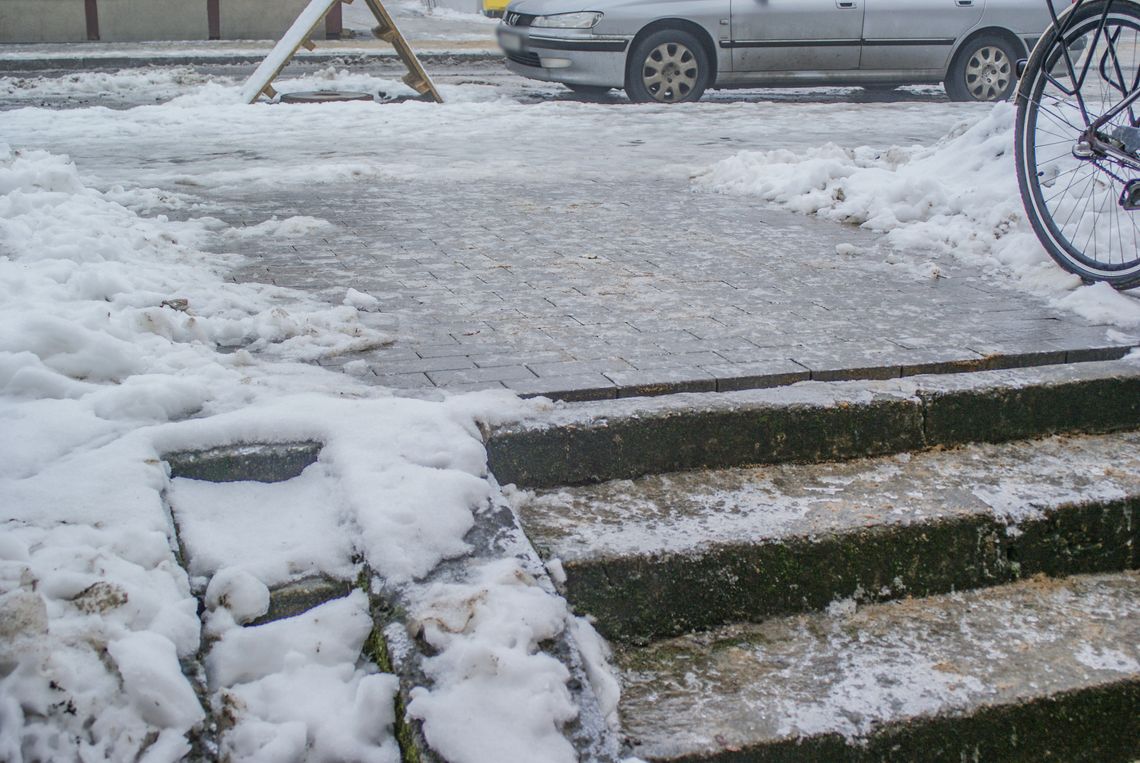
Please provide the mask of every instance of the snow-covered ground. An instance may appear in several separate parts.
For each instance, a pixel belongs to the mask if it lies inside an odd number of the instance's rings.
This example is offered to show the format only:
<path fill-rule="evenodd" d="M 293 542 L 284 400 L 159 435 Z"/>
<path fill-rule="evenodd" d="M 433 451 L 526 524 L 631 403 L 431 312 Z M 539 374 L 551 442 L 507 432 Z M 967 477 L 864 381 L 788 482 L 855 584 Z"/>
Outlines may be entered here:
<path fill-rule="evenodd" d="M 1125 330 L 1140 326 L 1140 300 L 1101 288 L 1083 288 L 1052 266 L 1025 230 L 1011 176 L 1009 108 L 912 101 L 848 103 L 833 96 L 783 103 L 759 95 L 684 107 L 634 107 L 620 101 L 526 103 L 537 91 L 511 81 L 446 85 L 447 105 L 349 103 L 310 107 L 241 104 L 239 81 L 182 69 L 0 79 L 0 91 L 11 110 L 0 112 L 0 675 L 0 760 L 177 760 L 190 753 L 208 706 L 227 721 L 217 743 L 233 760 L 397 760 L 392 703 L 396 680 L 358 656 L 371 627 L 366 596 L 358 592 L 287 621 L 243 628 L 266 611 L 270 586 L 318 573 L 352 580 L 365 563 L 387 582 L 414 584 L 443 560 L 465 553 L 464 534 L 499 492 L 488 472 L 476 422 L 504 420 L 540 406 L 501 392 L 431 400 L 402 398 L 311 363 L 388 342 L 369 297 L 346 289 L 343 304 L 328 304 L 296 291 L 226 279 L 239 260 L 225 243 L 250 233 L 228 227 L 211 191 L 419 177 L 462 183 L 533 172 L 570 177 L 694 177 L 694 190 L 757 194 L 757 200 L 887 230 L 897 245 L 991 264 L 995 274 Z M 417 690 L 409 711 L 453 761 L 571 761 L 575 755 L 558 729 L 575 716 L 565 670 L 538 645 L 566 629 L 582 629 L 550 589 L 507 558 L 476 568 L 466 580 L 421 590 L 416 614 L 436 654 L 427 669 L 434 684 Z M 215 485 L 170 478 L 163 454 L 238 442 L 323 442 L 319 463 L 284 485 Z M 330 69 L 281 83 L 280 90 L 328 87 L 411 94 L 395 79 Z M 93 89 L 164 103 L 127 109 L 36 107 L 37 98 L 93 97 Z M 287 241 L 325 222 L 303 216 L 265 222 L 256 233 Z"/>
<path fill-rule="evenodd" d="M 394 680 L 358 658 L 372 626 L 365 595 L 359 593 L 286 621 L 242 629 L 267 609 L 269 587 L 319 572 L 352 580 L 364 561 L 388 582 L 410 581 L 466 549 L 462 538 L 493 493 L 475 421 L 513 415 L 525 406 L 504 392 L 431 402 L 395 398 L 303 362 L 387 340 L 360 320 L 357 307 L 317 305 L 301 294 L 259 285 L 226 283 L 224 258 L 201 253 L 202 238 L 220 233 L 217 221 L 178 222 L 140 215 L 122 203 L 153 202 L 87 187 L 74 166 L 56 155 L 0 148 L 0 415 L 5 433 L 0 480 L 4 514 L 0 545 L 0 757 L 6 760 L 125 759 L 177 760 L 190 751 L 187 735 L 203 721 L 203 710 L 180 666 L 193 664 L 205 642 L 202 690 L 208 702 L 233 725 L 221 737 L 222 750 L 238 760 L 397 760 L 391 731 Z M 537 643 L 569 624 L 562 600 L 497 568 L 477 583 L 490 597 L 481 631 L 465 638 L 463 628 L 439 637 L 440 657 L 475 666 L 512 657 L 516 672 L 472 677 L 489 697 L 501 692 L 532 712 L 531 734 L 512 734 L 513 745 L 565 745 L 556 726 L 569 718 L 561 667 L 537 652 Z M 168 478 L 163 453 L 229 443 L 299 441 L 324 442 L 321 461 L 288 483 L 223 485 Z M 445 740 L 468 679 L 442 671 L 438 692 L 425 691 L 412 710 Z M 444 589 L 421 602 L 440 621 L 470 616 L 471 601 Z M 188 559 L 176 555 L 175 520 Z M 481 718 L 491 740 L 505 731 Z M 200 622 L 195 593 L 202 596 L 208 611 Z M 449 658 L 451 641 L 467 656 Z"/>
<path fill-rule="evenodd" d="M 389 338 L 367 322 L 368 298 L 345 291 L 345 305 L 327 306 L 297 292 L 224 279 L 233 259 L 203 251 L 238 233 L 207 214 L 174 221 L 163 213 L 196 205 L 174 182 L 164 190 L 117 183 L 99 189 L 62 155 L 4 144 L 0 149 L 0 413 L 5 433 L 0 470 L 4 530 L 0 535 L 0 759 L 12 760 L 114 759 L 176 760 L 186 755 L 204 716 L 195 688 L 228 724 L 220 748 L 236 760 L 397 760 L 391 728 L 394 679 L 358 657 L 371 626 L 366 597 L 359 593 L 286 621 L 244 629 L 240 625 L 266 612 L 269 587 L 318 572 L 352 580 L 363 562 L 390 584 L 422 577 L 442 559 L 464 553 L 463 536 L 494 493 L 475 421 L 514 415 L 527 406 L 505 393 L 430 402 L 395 398 L 307 362 L 382 344 Z M 540 750 L 548 760 L 573 759 L 557 727 L 574 716 L 561 665 L 537 651 L 537 643 L 569 626 L 565 603 L 531 581 L 496 566 L 471 583 L 484 593 L 474 600 L 453 589 L 425 591 L 420 605 L 440 622 L 461 621 L 455 629 L 435 629 L 439 676 L 409 709 L 442 746 L 472 722 L 467 696 L 518 704 L 515 716 L 478 712 L 469 738 L 489 740 L 454 760 L 524 760 L 523 750 Z M 169 479 L 162 454 L 224 443 L 313 440 L 324 443 L 320 462 L 287 484 L 225 486 Z M 260 226 L 259 234 L 285 238 L 323 223 L 302 217 Z M 183 140 L 212 106 L 157 108 L 180 122 Z M 109 111 L 74 112 L 75 146 L 104 130 L 86 118 Z M 33 142 L 8 130 L 32 110 L 5 121 L 4 138 L 26 145 Z M 198 687 L 182 673 L 200 660 L 204 669 Z M 498 740 L 508 740 L 515 755 L 494 755 Z M 175 520 L 188 558 L 176 555 Z M 54 112 L 36 111 L 45 126 Z M 196 593 L 208 608 L 200 619 Z"/>

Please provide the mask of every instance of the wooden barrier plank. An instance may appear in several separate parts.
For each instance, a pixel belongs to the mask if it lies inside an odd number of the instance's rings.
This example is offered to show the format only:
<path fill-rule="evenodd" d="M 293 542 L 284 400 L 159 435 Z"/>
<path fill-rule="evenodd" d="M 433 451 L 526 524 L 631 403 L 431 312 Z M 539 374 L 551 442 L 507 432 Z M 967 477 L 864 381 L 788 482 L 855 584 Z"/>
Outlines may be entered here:
<path fill-rule="evenodd" d="M 304 9 L 243 86 L 243 96 L 247 103 L 254 103 L 263 93 L 271 98 L 276 96 L 271 84 L 301 47 L 313 50 L 312 36 L 323 20 L 327 23 L 327 16 L 335 5 L 338 9 L 341 2 L 351 0 L 311 0 L 308 6 Z M 430 95 L 435 102 L 442 103 L 443 99 L 392 18 L 379 0 L 364 0 L 379 23 L 374 31 L 378 36 L 392 44 L 408 71 L 403 81 L 422 95 Z"/>
<path fill-rule="evenodd" d="M 429 76 L 422 66 L 412 49 L 398 29 L 396 23 L 379 0 L 364 0 L 380 23 L 378 28 L 382 31 L 378 36 L 392 44 L 401 59 L 409 71 L 409 75 L 403 80 L 422 95 L 429 95 L 438 103 L 442 103 L 443 99 Z"/>

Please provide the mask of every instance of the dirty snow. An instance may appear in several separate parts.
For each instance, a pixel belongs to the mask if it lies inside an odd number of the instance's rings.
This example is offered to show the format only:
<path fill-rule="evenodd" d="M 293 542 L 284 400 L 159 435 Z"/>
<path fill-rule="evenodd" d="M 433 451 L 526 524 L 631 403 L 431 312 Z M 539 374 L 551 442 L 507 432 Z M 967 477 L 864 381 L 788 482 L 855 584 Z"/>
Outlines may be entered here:
<path fill-rule="evenodd" d="M 745 194 L 798 211 L 887 233 L 887 240 L 896 250 L 928 252 L 933 258 L 928 275 L 936 275 L 938 257 L 948 255 L 989 267 L 995 274 L 1013 275 L 1028 289 L 1050 298 L 1055 305 L 1093 321 L 1129 328 L 1140 327 L 1140 299 L 1119 293 L 1104 284 L 1082 287 L 1079 279 L 1056 266 L 1040 245 L 1025 218 L 1013 166 L 1014 105 L 1001 102 L 982 118 L 961 123 L 934 145 L 895 146 L 885 149 L 871 146 L 849 147 L 832 143 L 804 150 L 745 151 L 716 163 L 695 174 L 695 186 L 712 192 Z"/>
<path fill-rule="evenodd" d="M 326 221 L 301 215 L 232 228 L 195 191 L 428 175 L 461 183 L 527 171 L 595 173 L 589 162 L 569 162 L 603 136 L 615 144 L 631 130 L 674 130 L 694 146 L 693 154 L 664 163 L 653 145 L 631 144 L 617 173 L 687 176 L 727 150 L 707 141 L 707 123 L 654 107 L 618 112 L 582 102 L 525 106 L 494 85 L 443 86 L 447 111 L 414 102 L 378 115 L 371 104 L 335 104 L 315 112 L 242 106 L 240 83 L 183 69 L 0 78 L 0 95 L 26 100 L 64 96 L 172 102 L 122 111 L 100 108 L 6 110 L 0 135 L 0 417 L 5 433 L 0 459 L 0 759 L 183 759 L 199 742 L 204 705 L 232 713 L 234 726 L 215 741 L 233 760 L 395 760 L 393 697 L 396 681 L 359 656 L 371 626 L 362 592 L 277 623 L 243 627 L 266 611 L 271 586 L 316 571 L 352 579 L 365 563 L 385 580 L 413 585 L 444 560 L 464 554 L 474 513 L 494 498 L 476 421 L 509 419 L 535 409 L 506 394 L 485 393 L 440 401 L 403 399 L 310 363 L 389 342 L 372 298 L 350 289 L 336 306 L 287 289 L 226 280 L 241 258 L 225 253 L 227 243 L 253 234 L 287 240 L 323 228 Z M 541 650 L 541 642 L 572 627 L 611 720 L 618 700 L 604 644 L 557 598 L 511 562 L 482 567 L 468 580 L 422 589 L 414 615 L 437 652 L 409 710 L 436 744 L 456 761 L 571 760 L 574 754 L 558 730 L 576 715 L 563 666 Z M 237 443 L 323 441 L 319 463 L 302 477 L 280 485 L 192 485 L 170 478 L 161 460 L 166 452 Z M 783 109 L 748 103 L 708 106 L 747 145 L 770 147 L 772 130 L 807 144 L 823 143 L 841 122 L 870 142 L 883 137 L 882 110 L 836 103 Z M 803 151 L 824 165 L 819 182 L 835 184 L 866 171 L 903 172 L 926 157 L 951 167 L 953 151 L 1000 150 L 1001 111 L 932 149 Z M 892 196 L 878 221 L 894 230 L 928 217 L 913 240 L 989 258 L 996 248 L 981 241 L 1005 223 L 949 204 L 939 222 Z M 1077 309 L 1123 315 L 1111 296 L 1047 273 L 1039 257 L 1019 258 L 997 259 Z M 332 85 L 393 96 L 412 94 L 400 81 L 330 68 L 277 82 L 281 91 Z M 896 104 L 890 108 L 917 138 L 930 144 L 964 108 L 945 104 Z M 522 161 L 475 157 L 471 146 L 511 134 L 539 134 L 553 148 Z M 793 186 L 771 198 L 829 215 L 827 202 L 810 209 L 813 188 Z M 300 520 L 257 533 L 270 506 Z M 765 155 L 762 172 L 785 163 L 787 176 L 804 173 L 803 162 Z M 328 156 L 329 125 L 358 139 Z M 189 572 L 180 563 L 176 526 L 184 527 Z M 772 396 L 816 400 L 819 394 L 787 390 Z M 914 179 L 919 198 L 945 203 Z M 1104 665 L 1123 664 L 1110 654 L 1087 656 Z M 122 163 L 124 145 L 146 161 Z M 191 170 L 182 161 L 189 152 L 202 159 Z M 883 187 L 868 180 L 867 200 Z M 258 553 L 242 553 L 255 536 Z"/>
<path fill-rule="evenodd" d="M 0 449 L 0 493 L 4 494 L 0 556 L 0 758 L 11 760 L 115 759 L 179 760 L 203 743 L 236 760 L 397 760 L 392 700 L 397 683 L 361 658 L 361 646 L 372 627 L 366 597 L 360 592 L 285 621 L 242 628 L 266 610 L 272 585 L 317 571 L 349 579 L 363 561 L 390 582 L 415 581 L 443 559 L 465 553 L 464 535 L 492 494 L 476 419 L 502 420 L 533 407 L 504 392 L 437 402 L 399 398 L 303 362 L 388 341 L 384 333 L 368 326 L 354 303 L 332 307 L 290 290 L 224 280 L 233 258 L 201 251 L 202 242 L 231 234 L 223 223 L 205 216 L 179 222 L 139 213 L 120 203 L 124 190 L 95 191 L 65 157 L 1 146 L 0 156 L 0 415 L 8 435 Z M 482 759 L 506 760 L 521 749 L 543 749 L 569 760 L 560 725 L 575 716 L 560 663 L 536 650 L 536 643 L 567 625 L 565 603 L 545 590 L 499 575 L 478 582 L 492 606 L 480 610 L 478 629 L 462 636 L 464 649 L 440 651 L 435 687 L 418 690 L 416 712 L 429 728 L 480 739 Z M 289 482 L 207 484 L 169 478 L 160 457 L 167 452 L 240 442 L 323 441 L 320 463 Z M 489 649 L 515 659 L 514 665 L 484 662 L 477 690 L 480 703 L 526 708 L 530 725 L 483 735 L 457 712 L 475 696 L 450 669 Z M 196 690 L 235 723 L 214 741 L 201 738 L 204 709 Z M 467 597 L 428 591 L 423 605 L 444 621 L 466 606 Z M 206 686 L 195 686 L 192 666 L 204 646 Z M 176 523 L 189 558 L 190 573 L 178 563 Z M 280 237 L 308 227 L 269 222 Z M 206 622 L 199 621 L 197 594 L 208 604 Z M 146 202 L 162 197 L 158 190 L 134 194 Z"/>
<path fill-rule="evenodd" d="M 420 636 L 439 653 L 427 660 L 425 669 L 434 682 L 433 690 L 415 688 L 407 712 L 424 722 L 424 732 L 432 747 L 453 763 L 477 763 L 493 760 L 514 763 L 542 760 L 556 763 L 577 761 L 577 753 L 559 730 L 560 725 L 576 718 L 577 712 L 565 685 L 570 676 L 565 666 L 552 656 L 537 651 L 539 643 L 554 638 L 566 627 L 568 618 L 565 601 L 547 595 L 512 558 L 487 564 L 469 584 L 437 584 L 425 592 L 425 600 L 411 615 Z M 506 681 L 513 687 L 504 690 Z"/>

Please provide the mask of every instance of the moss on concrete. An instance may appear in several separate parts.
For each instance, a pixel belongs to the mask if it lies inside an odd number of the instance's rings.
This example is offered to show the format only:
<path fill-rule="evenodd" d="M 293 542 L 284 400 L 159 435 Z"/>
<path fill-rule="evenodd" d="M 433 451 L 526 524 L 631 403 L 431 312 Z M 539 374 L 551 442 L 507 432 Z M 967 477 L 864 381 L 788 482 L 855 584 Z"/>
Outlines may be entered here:
<path fill-rule="evenodd" d="M 172 476 L 214 482 L 251 481 L 264 482 L 281 482 L 297 476 L 306 468 L 317 461 L 323 444 L 316 442 L 295 442 L 234 445 L 201 450 L 172 452 L 165 455 L 164 459 L 170 466 Z"/>
<path fill-rule="evenodd" d="M 1134 569 L 1140 564 L 1140 498 L 1060 507 L 1039 520 L 1022 522 L 1014 534 L 1004 524 L 982 515 L 946 521 L 872 528 L 818 537 L 797 537 L 756 544 L 718 545 L 693 553 L 599 559 L 565 563 L 565 594 L 576 610 L 596 617 L 596 626 L 608 639 L 636 643 L 733 622 L 754 622 L 767 617 L 824 609 L 833 600 L 854 596 L 862 601 L 879 601 L 997 585 L 1041 573 L 1053 576 Z"/>
<path fill-rule="evenodd" d="M 930 392 L 919 392 L 925 407 L 925 439 L 931 445 L 950 445 L 971 442 L 995 442 L 1067 432 L 1106 432 L 1140 427 L 1140 379 L 1131 375 L 1096 379 L 1084 379 L 1029 386 Z"/>
<path fill-rule="evenodd" d="M 670 410 L 659 415 L 624 418 L 583 425 L 535 429 L 499 430 L 487 442 L 489 464 L 498 481 L 528 487 L 548 487 L 591 483 L 670 471 L 792 461 L 816 462 L 882 454 L 922 448 L 922 416 L 918 401 L 897 398 L 857 404 L 769 406 L 709 411 Z"/>
<path fill-rule="evenodd" d="M 988 763 L 996 760 L 1005 763 L 1133 763 L 1140 754 L 1140 681 L 1123 681 L 1011 705 L 983 706 L 971 715 L 929 717 L 883 727 L 866 740 L 849 741 L 838 735 L 830 734 L 742 749 L 727 749 L 714 753 L 648 760 L 675 763 L 897 763 L 920 761 L 927 763 Z"/>

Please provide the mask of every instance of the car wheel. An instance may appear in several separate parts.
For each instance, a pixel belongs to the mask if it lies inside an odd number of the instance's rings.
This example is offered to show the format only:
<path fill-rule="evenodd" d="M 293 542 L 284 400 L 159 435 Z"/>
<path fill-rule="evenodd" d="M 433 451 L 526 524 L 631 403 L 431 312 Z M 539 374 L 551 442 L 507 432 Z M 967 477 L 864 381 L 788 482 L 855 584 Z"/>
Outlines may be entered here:
<path fill-rule="evenodd" d="M 948 96 L 954 101 L 993 101 L 1004 100 L 1011 95 L 1016 83 L 1015 63 L 1020 54 L 1008 40 L 995 35 L 983 35 L 969 42 L 959 51 L 950 67 L 945 84 Z"/>
<path fill-rule="evenodd" d="M 707 56 L 699 40 L 690 33 L 676 29 L 663 29 L 647 36 L 634 47 L 628 59 L 626 89 L 631 100 L 640 103 L 652 102 L 667 103 L 692 102 L 700 98 L 712 77 Z"/>

